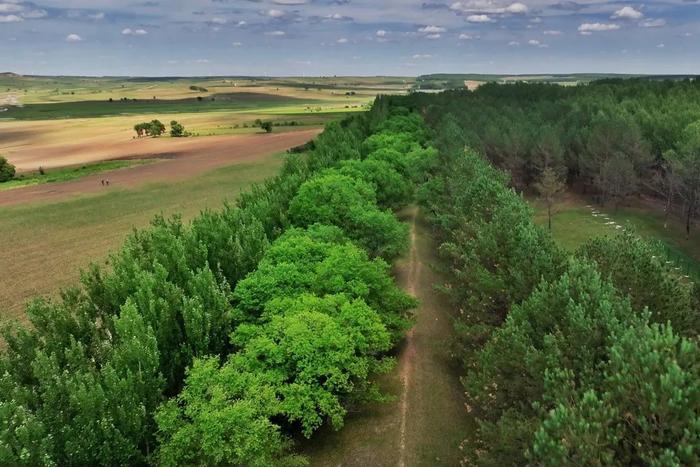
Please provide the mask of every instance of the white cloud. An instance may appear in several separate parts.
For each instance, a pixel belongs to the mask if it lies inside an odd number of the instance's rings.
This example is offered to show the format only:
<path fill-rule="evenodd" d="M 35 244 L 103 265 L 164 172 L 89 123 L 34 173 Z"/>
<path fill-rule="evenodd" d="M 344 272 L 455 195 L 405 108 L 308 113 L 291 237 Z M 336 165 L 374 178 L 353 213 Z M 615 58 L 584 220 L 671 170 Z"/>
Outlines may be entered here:
<path fill-rule="evenodd" d="M 544 48 L 548 47 L 548 45 L 540 41 L 535 39 L 532 39 L 528 41 L 528 45 L 530 45 L 536 47 Z"/>
<path fill-rule="evenodd" d="M 507 44 L 510 46 L 518 46 L 521 44 L 517 41 L 511 41 Z"/>
<path fill-rule="evenodd" d="M 237 26 L 242 27 L 248 24 L 245 20 L 242 20 L 237 23 Z"/>
<path fill-rule="evenodd" d="M 339 44 L 345 44 L 349 42 L 349 40 L 348 39 L 343 37 L 344 38 L 339 38 L 336 42 Z"/>
<path fill-rule="evenodd" d="M 420 33 L 429 34 L 437 34 L 446 32 L 446 29 L 442 27 L 436 26 L 430 25 L 432 26 L 427 26 L 423 27 L 418 30 Z"/>
<path fill-rule="evenodd" d="M 415 60 L 419 60 L 430 59 L 432 58 L 432 55 L 428 54 L 416 54 L 411 57 Z"/>
<path fill-rule="evenodd" d="M 451 4 L 450 9 L 454 11 L 458 11 L 464 13 L 493 14 L 503 15 L 504 14 L 520 14 L 527 13 L 529 10 L 528 6 L 521 2 L 515 2 L 510 4 L 506 7 L 498 6 L 491 0 L 468 0 L 464 1 L 458 1 Z"/>
<path fill-rule="evenodd" d="M 530 10 L 528 8 L 525 4 L 518 2 L 517 2 L 508 6 L 505 10 L 506 12 L 515 14 L 519 14 L 526 13 Z"/>
<path fill-rule="evenodd" d="M 543 31 L 544 36 L 545 35 L 557 36 L 562 34 L 562 32 L 558 30 L 547 30 Z"/>
<path fill-rule="evenodd" d="M 103 12 L 99 12 L 97 13 L 88 15 L 88 18 L 95 20 L 101 20 L 105 18 L 105 13 Z"/>
<path fill-rule="evenodd" d="M 227 23 L 227 20 L 224 18 L 218 17 L 214 17 L 211 19 L 211 23 L 222 25 Z"/>
<path fill-rule="evenodd" d="M 24 18 L 29 19 L 35 19 L 44 18 L 49 15 L 48 14 L 46 10 L 40 9 L 35 9 L 33 10 L 25 11 L 20 15 Z"/>
<path fill-rule="evenodd" d="M 74 43 L 83 41 L 82 37 L 77 34 L 76 34 L 73 33 L 66 36 L 65 41 L 70 43 Z"/>
<path fill-rule="evenodd" d="M 376 36 L 382 38 L 386 37 L 388 33 L 387 32 L 386 30 L 380 30 L 376 31 Z"/>
<path fill-rule="evenodd" d="M 278 37 L 285 36 L 286 34 L 286 32 L 279 30 L 275 30 L 277 31 L 269 31 L 265 33 L 265 35 L 270 36 Z"/>
<path fill-rule="evenodd" d="M 640 26 L 646 28 L 654 28 L 663 27 L 667 24 L 665 19 L 648 19 L 640 23 Z"/>
<path fill-rule="evenodd" d="M 664 48 L 665 46 L 665 44 L 664 43 L 660 43 L 655 47 L 660 48 Z"/>
<path fill-rule="evenodd" d="M 432 40 L 436 40 L 441 38 L 442 37 L 441 34 L 430 34 L 425 36 L 426 38 L 427 39 Z"/>
<path fill-rule="evenodd" d="M 7 23 L 22 22 L 23 20 L 22 18 L 16 15 L 0 15 L 0 23 Z"/>
<path fill-rule="evenodd" d="M 644 16 L 643 13 L 629 6 L 626 6 L 616 11 L 615 11 L 611 18 L 616 19 L 628 19 L 635 20 L 640 19 Z"/>
<path fill-rule="evenodd" d="M 467 17 L 467 21 L 473 23 L 486 23 L 494 21 L 487 15 L 483 14 L 478 14 L 480 15 L 470 15 Z"/>
<path fill-rule="evenodd" d="M 270 17 L 277 18 L 284 16 L 284 12 L 280 10 L 276 9 L 271 9 L 267 11 L 266 15 Z"/>
<path fill-rule="evenodd" d="M 241 47 L 243 45 L 242 42 L 234 42 L 231 44 L 235 47 Z"/>
<path fill-rule="evenodd" d="M 0 12 L 5 13 L 10 13 L 19 12 L 24 10 L 24 6 L 14 3 L 10 2 L 12 3 L 0 3 Z"/>
<path fill-rule="evenodd" d="M 620 29 L 619 25 L 612 23 L 583 23 L 578 27 L 578 31 L 583 34 L 589 34 L 593 32 L 611 31 Z"/>
<path fill-rule="evenodd" d="M 210 60 L 208 59 L 197 59 L 193 62 L 200 64 L 206 64 L 210 63 Z"/>
<path fill-rule="evenodd" d="M 122 36 L 123 35 L 132 35 L 139 36 L 146 35 L 149 33 L 144 29 L 136 29 L 134 30 L 130 28 L 126 28 L 121 31 Z"/>
<path fill-rule="evenodd" d="M 474 36 L 464 33 L 463 33 L 459 35 L 459 40 L 470 40 L 474 38 Z"/>
<path fill-rule="evenodd" d="M 274 0 L 275 5 L 276 4 L 283 5 L 302 5 L 307 3 L 307 0 Z"/>

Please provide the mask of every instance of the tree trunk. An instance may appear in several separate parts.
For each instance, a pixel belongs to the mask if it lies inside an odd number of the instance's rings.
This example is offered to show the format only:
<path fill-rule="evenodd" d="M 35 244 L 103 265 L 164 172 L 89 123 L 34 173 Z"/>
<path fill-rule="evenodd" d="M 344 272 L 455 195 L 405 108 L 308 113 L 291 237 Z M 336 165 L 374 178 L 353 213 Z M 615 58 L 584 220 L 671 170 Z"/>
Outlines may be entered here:
<path fill-rule="evenodd" d="M 551 203 L 548 203 L 548 226 L 550 233 L 552 229 L 552 220 L 551 207 Z"/>

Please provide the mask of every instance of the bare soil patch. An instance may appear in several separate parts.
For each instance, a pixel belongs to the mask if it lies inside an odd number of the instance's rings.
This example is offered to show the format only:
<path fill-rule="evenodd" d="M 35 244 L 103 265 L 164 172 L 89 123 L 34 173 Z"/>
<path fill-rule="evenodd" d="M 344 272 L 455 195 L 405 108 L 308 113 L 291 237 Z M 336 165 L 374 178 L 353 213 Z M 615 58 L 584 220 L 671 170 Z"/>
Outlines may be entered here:
<path fill-rule="evenodd" d="M 84 163 L 94 160 L 127 159 L 144 159 L 148 158 L 165 159 L 156 163 L 136 166 L 106 173 L 100 173 L 69 182 L 30 186 L 0 192 L 0 206 L 37 202 L 58 201 L 72 196 L 103 192 L 112 189 L 132 188 L 149 182 L 170 182 L 192 177 L 196 175 L 222 166 L 253 161 L 264 155 L 285 150 L 302 144 L 314 138 L 322 129 L 317 129 L 281 133 L 173 139 L 144 139 L 118 143 L 105 147 L 93 147 L 91 152 L 88 144 L 82 144 L 82 153 L 91 155 L 76 162 L 77 155 L 64 146 L 56 147 L 52 153 L 41 153 L 42 160 L 52 160 L 61 159 L 65 162 Z M 109 180 L 109 186 L 102 185 L 103 180 Z"/>

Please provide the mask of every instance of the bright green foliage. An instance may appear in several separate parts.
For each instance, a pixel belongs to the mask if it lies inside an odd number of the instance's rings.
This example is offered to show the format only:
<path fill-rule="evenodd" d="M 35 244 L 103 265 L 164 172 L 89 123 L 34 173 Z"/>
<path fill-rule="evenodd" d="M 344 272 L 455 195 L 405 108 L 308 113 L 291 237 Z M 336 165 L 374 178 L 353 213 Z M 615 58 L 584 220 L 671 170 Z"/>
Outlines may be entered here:
<path fill-rule="evenodd" d="M 302 185 L 296 197 L 292 200 L 289 210 L 290 217 L 294 224 L 303 227 L 319 223 L 338 226 L 347 232 L 348 236 L 367 249 L 372 256 L 378 256 L 391 260 L 406 248 L 408 228 L 402 224 L 388 211 L 381 211 L 376 205 L 376 195 L 371 186 L 365 182 L 343 175 L 328 174 L 313 178 Z"/>
<path fill-rule="evenodd" d="M 649 307 L 652 321 L 663 324 L 670 322 L 675 330 L 683 335 L 696 335 L 700 328 L 699 304 L 694 290 L 697 286 L 683 277 L 675 271 L 672 265 L 668 263 L 662 250 L 630 233 L 622 233 L 612 237 L 597 238 L 590 241 L 581 248 L 578 255 L 595 261 L 602 274 L 610 279 L 620 293 L 629 295 L 633 307 L 638 313 Z"/>
<path fill-rule="evenodd" d="M 174 466 L 192 462 L 212 464 L 224 463 L 262 465 L 286 454 L 286 442 L 279 436 L 280 428 L 269 419 L 281 417 L 301 425 L 303 434 L 309 437 L 327 418 L 336 429 L 342 426 L 347 401 L 378 397 L 368 377 L 389 368 L 381 355 L 391 348 L 391 339 L 378 314 L 360 300 L 350 301 L 344 296 L 328 296 L 321 298 L 310 295 L 273 300 L 270 319 L 261 325 L 251 324 L 241 325 L 232 337 L 234 344 L 242 350 L 234 355 L 219 369 L 214 361 L 202 361 L 195 364 L 177 404 L 172 401 L 163 406 L 157 418 L 163 436 L 161 457 Z M 254 458 L 260 458 L 262 463 L 254 463 Z"/>
<path fill-rule="evenodd" d="M 342 403 L 351 397 L 358 400 L 372 395 L 368 377 L 387 368 L 379 356 L 392 347 L 390 336 L 377 313 L 360 300 L 351 302 L 341 296 L 328 296 L 321 298 L 309 295 L 303 295 L 295 299 L 281 299 L 270 304 L 274 310 L 269 321 L 261 326 L 245 325 L 239 327 L 233 337 L 233 342 L 244 350 L 229 362 L 243 372 L 267 371 L 275 376 L 282 412 L 290 422 L 300 422 L 304 436 L 309 437 L 327 418 L 335 429 L 341 428 L 346 412 Z"/>
<path fill-rule="evenodd" d="M 7 161 L 5 157 L 0 156 L 0 183 L 8 181 L 13 179 L 15 175 L 15 166 Z"/>
<path fill-rule="evenodd" d="M 330 294 L 342 294 L 353 299 L 361 299 L 378 312 L 384 324 L 391 332 L 395 339 L 405 330 L 409 322 L 408 311 L 415 306 L 415 301 L 398 288 L 389 275 L 389 266 L 381 259 L 369 260 L 366 252 L 348 242 L 338 228 L 315 225 L 307 231 L 292 228 L 272 245 L 256 271 L 238 283 L 234 293 L 236 305 L 236 319 L 242 321 L 258 318 L 264 321 L 269 319 L 270 312 L 266 306 L 275 299 L 295 296 L 309 292 L 321 297 Z"/>
<path fill-rule="evenodd" d="M 410 199 L 412 192 L 412 186 L 408 180 L 387 162 L 373 159 L 367 159 L 363 160 L 349 160 L 342 163 L 339 169 L 335 169 L 341 174 L 366 182 L 371 185 L 376 194 L 378 204 L 383 207 L 388 208 L 398 208 L 406 204 Z"/>
<path fill-rule="evenodd" d="M 697 465 L 700 461 L 700 353 L 696 342 L 675 335 L 669 326 L 645 326 L 631 328 L 620 335 L 610 350 L 610 360 L 606 366 L 604 380 L 597 390 L 589 390 L 578 400 L 562 400 L 555 410 L 550 413 L 537 433 L 531 456 L 536 464 L 556 465 Z"/>
<path fill-rule="evenodd" d="M 193 465 L 248 465 L 258 467 L 266 467 L 272 465 L 288 466 L 305 465 L 303 461 L 286 453 L 291 444 L 281 433 L 280 427 L 271 422 L 269 417 L 279 411 L 279 401 L 276 396 L 272 374 L 242 372 L 231 364 L 220 368 L 216 357 L 195 361 L 188 373 L 186 386 L 176 399 L 171 399 L 161 407 L 156 416 L 162 443 L 158 455 L 159 463 L 166 466 Z"/>

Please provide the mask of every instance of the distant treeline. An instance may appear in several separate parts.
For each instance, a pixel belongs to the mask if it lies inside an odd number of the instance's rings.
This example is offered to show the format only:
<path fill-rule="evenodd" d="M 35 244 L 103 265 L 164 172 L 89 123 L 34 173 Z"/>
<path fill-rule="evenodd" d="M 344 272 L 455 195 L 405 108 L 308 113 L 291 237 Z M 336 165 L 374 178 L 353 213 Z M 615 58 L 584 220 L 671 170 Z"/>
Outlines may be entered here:
<path fill-rule="evenodd" d="M 682 216 L 688 230 L 700 213 L 700 80 L 659 81 L 644 79 L 622 80 L 609 79 L 572 87 L 544 84 L 486 84 L 473 91 L 449 91 L 436 96 L 416 95 L 413 99 L 426 111 L 426 120 L 434 127 L 448 113 L 462 129 L 466 144 L 511 174 L 513 184 L 520 189 L 528 189 L 539 180 L 544 169 L 549 167 L 564 177 L 571 187 L 594 196 L 601 202 L 619 204 L 638 194 L 652 195 L 662 200 L 669 212 L 675 212 Z"/>
<path fill-rule="evenodd" d="M 454 300 L 455 354 L 462 361 L 467 410 L 478 422 L 478 431 L 464 441 L 465 465 L 503 466 L 518 465 L 700 465 L 700 286 L 678 273 L 661 251 L 630 233 L 591 240 L 572 255 L 556 246 L 548 232 L 532 223 L 532 211 L 511 185 L 512 175 L 495 167 L 482 155 L 469 147 L 474 144 L 499 162 L 495 133 L 490 140 L 483 126 L 501 122 L 500 130 L 509 135 L 508 116 L 514 116 L 513 126 L 526 125 L 525 115 L 540 111 L 551 123 L 579 114 L 575 104 L 565 105 L 552 97 L 626 90 L 636 99 L 639 88 L 667 88 L 690 93 L 696 90 L 693 83 L 611 83 L 576 91 L 540 86 L 487 87 L 483 93 L 385 98 L 375 104 L 375 114 L 390 113 L 394 106 L 413 108 L 429 117 L 440 159 L 417 194 L 434 226 L 449 281 L 439 286 Z M 584 184 L 592 172 L 573 171 L 565 150 L 556 158 L 537 150 L 534 142 L 517 152 L 525 162 L 519 182 L 528 182 L 528 168 L 557 163 L 576 180 Z M 569 136 L 590 145 L 589 131 L 607 131 L 601 123 L 578 128 L 586 137 Z M 601 139 L 611 145 L 625 144 L 627 134 L 613 124 L 614 140 Z M 637 124 L 608 107 L 627 130 Z M 611 122 L 603 111 L 596 111 L 591 119 Z M 555 132 L 545 125 L 539 131 L 559 137 L 568 133 Z M 537 133 L 536 121 L 526 127 Z"/>
<path fill-rule="evenodd" d="M 407 248 L 408 230 L 391 211 L 411 201 L 415 185 L 422 183 L 438 152 L 425 146 L 428 136 L 420 116 L 397 108 L 389 119 L 368 113 L 330 124 L 305 155 L 289 155 L 281 174 L 241 195 L 236 203 L 198 215 L 191 223 L 157 217 L 150 228 L 134 232 L 105 268 L 95 265 L 83 273 L 79 285 L 63 291 L 59 300 L 33 300 L 26 312 L 32 326 L 5 330 L 6 347 L 0 361 L 0 465 L 22 466 L 89 465 L 202 465 L 289 466 L 307 463 L 293 451 L 292 439 L 310 436 L 325 424 L 340 428 L 349 409 L 363 402 L 385 400 L 372 377 L 393 367 L 389 354 L 411 324 L 415 300 L 396 287 L 388 264 Z"/>

